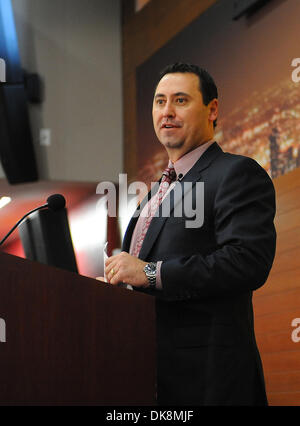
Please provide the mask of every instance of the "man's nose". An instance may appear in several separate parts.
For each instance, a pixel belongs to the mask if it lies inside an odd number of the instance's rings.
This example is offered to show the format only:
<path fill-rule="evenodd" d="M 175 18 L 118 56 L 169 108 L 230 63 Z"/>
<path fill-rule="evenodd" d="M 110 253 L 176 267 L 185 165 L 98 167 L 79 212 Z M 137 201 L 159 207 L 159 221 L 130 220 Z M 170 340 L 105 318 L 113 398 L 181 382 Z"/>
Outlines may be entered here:
<path fill-rule="evenodd" d="M 173 104 L 170 102 L 166 102 L 163 112 L 164 117 L 174 117 L 175 115 L 175 110 Z"/>

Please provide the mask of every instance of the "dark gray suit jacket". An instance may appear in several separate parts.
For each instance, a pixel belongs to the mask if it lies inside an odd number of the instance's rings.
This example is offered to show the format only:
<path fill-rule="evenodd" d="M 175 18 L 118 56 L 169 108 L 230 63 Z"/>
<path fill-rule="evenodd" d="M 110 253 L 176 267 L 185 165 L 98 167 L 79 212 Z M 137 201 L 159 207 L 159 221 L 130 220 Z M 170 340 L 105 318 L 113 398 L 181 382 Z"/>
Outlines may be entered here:
<path fill-rule="evenodd" d="M 218 144 L 213 143 L 178 185 L 184 186 L 184 182 L 193 182 L 193 190 L 197 187 L 196 182 L 204 182 L 204 222 L 200 228 L 186 228 L 186 217 L 175 217 L 172 209 L 178 200 L 170 194 L 171 217 L 154 217 L 147 232 L 139 257 L 146 261 L 163 261 L 161 271 L 163 290 L 142 290 L 156 296 L 157 331 L 157 372 L 158 400 L 159 404 L 183 405 L 267 405 L 261 361 L 255 340 L 252 301 L 252 292 L 264 284 L 271 268 L 275 253 L 276 235 L 273 222 L 275 213 L 275 194 L 272 182 L 265 170 L 255 161 L 247 157 L 224 153 Z M 137 220 L 135 216 L 129 224 L 123 243 L 123 251 L 129 251 L 131 237 Z M 192 198 L 196 208 L 196 195 L 194 190 Z"/>

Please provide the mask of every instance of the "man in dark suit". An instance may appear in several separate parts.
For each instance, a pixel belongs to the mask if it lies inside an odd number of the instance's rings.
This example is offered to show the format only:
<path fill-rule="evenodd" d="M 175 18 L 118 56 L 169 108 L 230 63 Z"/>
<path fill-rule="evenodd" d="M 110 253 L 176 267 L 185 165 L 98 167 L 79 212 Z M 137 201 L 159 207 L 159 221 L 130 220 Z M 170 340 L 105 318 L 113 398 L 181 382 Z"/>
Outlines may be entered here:
<path fill-rule="evenodd" d="M 273 221 L 275 213 L 275 196 L 272 181 L 264 170 L 254 160 L 247 157 L 225 153 L 213 139 L 218 111 L 218 95 L 214 81 L 206 71 L 193 65 L 176 64 L 166 68 L 162 73 L 155 91 L 153 106 L 153 122 L 157 137 L 169 154 L 169 164 L 165 174 L 152 193 L 145 198 L 130 222 L 123 243 L 123 252 L 108 259 L 106 263 L 106 274 L 110 283 L 114 285 L 124 282 L 130 284 L 137 290 L 156 296 L 157 332 L 157 387 L 159 404 L 182 405 L 267 405 L 262 367 L 254 335 L 252 292 L 265 283 L 274 259 L 276 236 Z"/>

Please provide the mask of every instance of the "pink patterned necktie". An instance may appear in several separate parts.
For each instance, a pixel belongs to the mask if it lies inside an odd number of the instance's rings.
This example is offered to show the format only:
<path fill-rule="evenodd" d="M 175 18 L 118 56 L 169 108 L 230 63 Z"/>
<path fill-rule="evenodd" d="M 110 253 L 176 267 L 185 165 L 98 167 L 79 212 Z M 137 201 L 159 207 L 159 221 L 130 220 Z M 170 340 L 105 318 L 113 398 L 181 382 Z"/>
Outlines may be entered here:
<path fill-rule="evenodd" d="M 138 257 L 146 234 L 150 225 L 151 221 L 163 199 L 171 183 L 176 180 L 176 174 L 175 170 L 173 166 L 164 169 L 163 174 L 159 188 L 157 192 L 148 203 L 148 210 L 150 207 L 150 214 L 146 217 L 141 231 L 137 238 L 137 242 L 134 248 L 132 255 Z"/>

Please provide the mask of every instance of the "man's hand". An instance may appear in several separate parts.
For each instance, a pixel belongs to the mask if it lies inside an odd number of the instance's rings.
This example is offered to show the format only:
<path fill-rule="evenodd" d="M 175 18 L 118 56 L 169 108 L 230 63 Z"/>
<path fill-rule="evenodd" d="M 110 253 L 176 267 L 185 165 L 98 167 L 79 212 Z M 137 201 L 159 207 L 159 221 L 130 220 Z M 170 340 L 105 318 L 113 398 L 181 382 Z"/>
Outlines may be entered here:
<path fill-rule="evenodd" d="M 113 285 L 116 285 L 122 282 L 131 285 L 135 287 L 147 287 L 149 283 L 145 273 L 143 269 L 148 262 L 143 261 L 134 256 L 129 255 L 127 252 L 122 252 L 119 254 L 108 258 L 105 263 L 105 272 L 108 282 Z"/>

